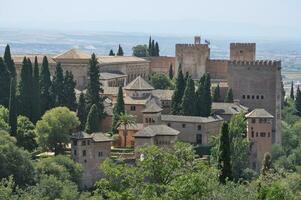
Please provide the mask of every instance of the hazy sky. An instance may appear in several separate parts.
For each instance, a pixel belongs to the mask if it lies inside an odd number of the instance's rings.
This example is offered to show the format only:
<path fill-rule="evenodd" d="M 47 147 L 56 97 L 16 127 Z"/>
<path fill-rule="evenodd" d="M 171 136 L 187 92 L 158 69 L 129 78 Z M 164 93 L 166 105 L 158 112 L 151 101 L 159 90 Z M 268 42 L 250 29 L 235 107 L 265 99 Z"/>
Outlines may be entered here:
<path fill-rule="evenodd" d="M 26 28 L 45 29 L 52 29 L 62 31 L 108 31 L 156 33 L 193 35 L 197 33 L 225 36 L 231 35 L 272 37 L 287 38 L 301 38 L 301 0 L 205 0 L 151 0 L 147 1 L 139 0 L 0 0 L 0 27 L 5 28 L 17 28 L 22 29 Z"/>

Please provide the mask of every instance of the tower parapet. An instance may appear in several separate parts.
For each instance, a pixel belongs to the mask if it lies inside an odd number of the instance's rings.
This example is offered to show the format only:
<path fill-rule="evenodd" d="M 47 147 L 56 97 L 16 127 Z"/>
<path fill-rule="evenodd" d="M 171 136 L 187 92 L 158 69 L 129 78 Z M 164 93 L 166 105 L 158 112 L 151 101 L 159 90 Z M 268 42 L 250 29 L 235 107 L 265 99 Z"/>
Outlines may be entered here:
<path fill-rule="evenodd" d="M 252 67 L 252 66 L 256 67 L 260 66 L 261 67 L 272 67 L 281 68 L 281 61 L 275 60 L 256 60 L 252 61 L 238 60 L 231 60 L 230 63 L 231 66 L 248 66 Z"/>
<path fill-rule="evenodd" d="M 254 61 L 256 58 L 256 43 L 231 43 L 230 46 L 230 60 L 239 60 L 250 61 Z"/>

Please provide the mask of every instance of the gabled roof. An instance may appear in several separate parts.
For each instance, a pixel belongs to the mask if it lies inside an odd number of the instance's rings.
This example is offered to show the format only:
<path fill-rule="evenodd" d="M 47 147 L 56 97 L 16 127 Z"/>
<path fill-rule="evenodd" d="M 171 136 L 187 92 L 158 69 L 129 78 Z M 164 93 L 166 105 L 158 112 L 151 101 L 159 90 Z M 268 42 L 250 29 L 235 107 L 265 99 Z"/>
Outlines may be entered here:
<path fill-rule="evenodd" d="M 134 136 L 135 137 L 147 137 L 162 136 L 175 136 L 179 134 L 180 132 L 176 130 L 165 125 L 150 125 L 137 132 Z"/>
<path fill-rule="evenodd" d="M 26 54 L 22 55 L 12 55 L 12 59 L 13 59 L 15 64 L 22 64 L 24 57 L 29 58 L 33 64 L 35 60 L 35 56 L 36 58 L 37 56 L 38 64 L 41 65 L 43 60 L 44 56 L 46 56 L 49 64 L 54 64 L 56 63 L 52 58 L 53 55 L 44 55 L 38 54 L 40 55 L 36 54 Z"/>
<path fill-rule="evenodd" d="M 146 107 L 143 111 L 142 109 L 142 113 L 158 113 L 162 111 L 163 109 L 154 102 L 150 102 Z"/>
<path fill-rule="evenodd" d="M 173 115 L 161 115 L 161 120 L 166 122 L 170 121 L 171 122 L 178 122 L 195 123 L 208 123 L 213 122 L 220 121 L 224 120 L 219 116 L 217 115 L 215 116 L 203 117 L 195 116 L 191 116 Z"/>
<path fill-rule="evenodd" d="M 126 90 L 143 90 L 141 91 L 148 90 L 153 90 L 155 89 L 140 76 L 139 76 L 137 77 L 131 82 L 126 86 L 123 88 Z"/>
<path fill-rule="evenodd" d="M 90 59 L 91 56 L 90 55 L 86 53 L 81 51 L 78 49 L 72 48 L 74 49 L 71 49 L 65 52 L 54 57 L 52 58 L 57 59 Z"/>
<path fill-rule="evenodd" d="M 274 118 L 274 116 L 272 115 L 264 109 L 255 109 L 249 113 L 246 116 L 245 114 L 246 118 Z"/>
<path fill-rule="evenodd" d="M 149 61 L 143 58 L 141 58 L 133 56 L 97 56 L 98 61 L 100 65 L 108 64 L 112 64 L 127 63 L 134 63 L 149 62 Z"/>
<path fill-rule="evenodd" d="M 108 138 L 105 134 L 98 132 L 100 133 L 95 133 L 89 134 L 85 132 L 81 131 L 80 132 L 74 133 L 71 135 L 72 140 L 73 139 L 79 139 L 77 140 L 84 139 L 91 139 L 96 142 L 108 142 L 113 140 L 109 137 Z"/>

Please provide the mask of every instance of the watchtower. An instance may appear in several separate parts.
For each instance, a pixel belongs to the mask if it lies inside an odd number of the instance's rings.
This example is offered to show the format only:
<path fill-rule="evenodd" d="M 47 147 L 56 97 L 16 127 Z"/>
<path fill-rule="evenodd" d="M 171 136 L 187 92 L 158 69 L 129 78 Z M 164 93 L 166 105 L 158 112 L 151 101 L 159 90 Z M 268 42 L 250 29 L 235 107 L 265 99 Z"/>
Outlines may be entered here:
<path fill-rule="evenodd" d="M 235 60 L 244 61 L 254 61 L 256 58 L 256 43 L 231 43 L 230 46 L 230 59 L 231 61 Z"/>

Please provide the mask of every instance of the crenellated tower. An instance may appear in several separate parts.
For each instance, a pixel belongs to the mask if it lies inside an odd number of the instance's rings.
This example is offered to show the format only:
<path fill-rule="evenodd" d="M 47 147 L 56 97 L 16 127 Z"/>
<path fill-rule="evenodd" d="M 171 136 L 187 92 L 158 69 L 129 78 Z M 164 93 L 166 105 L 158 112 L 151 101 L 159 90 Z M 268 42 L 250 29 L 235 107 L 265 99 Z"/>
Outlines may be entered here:
<path fill-rule="evenodd" d="M 236 60 L 243 61 L 255 61 L 256 57 L 256 43 L 231 43 L 230 46 L 230 60 L 232 61 Z"/>

